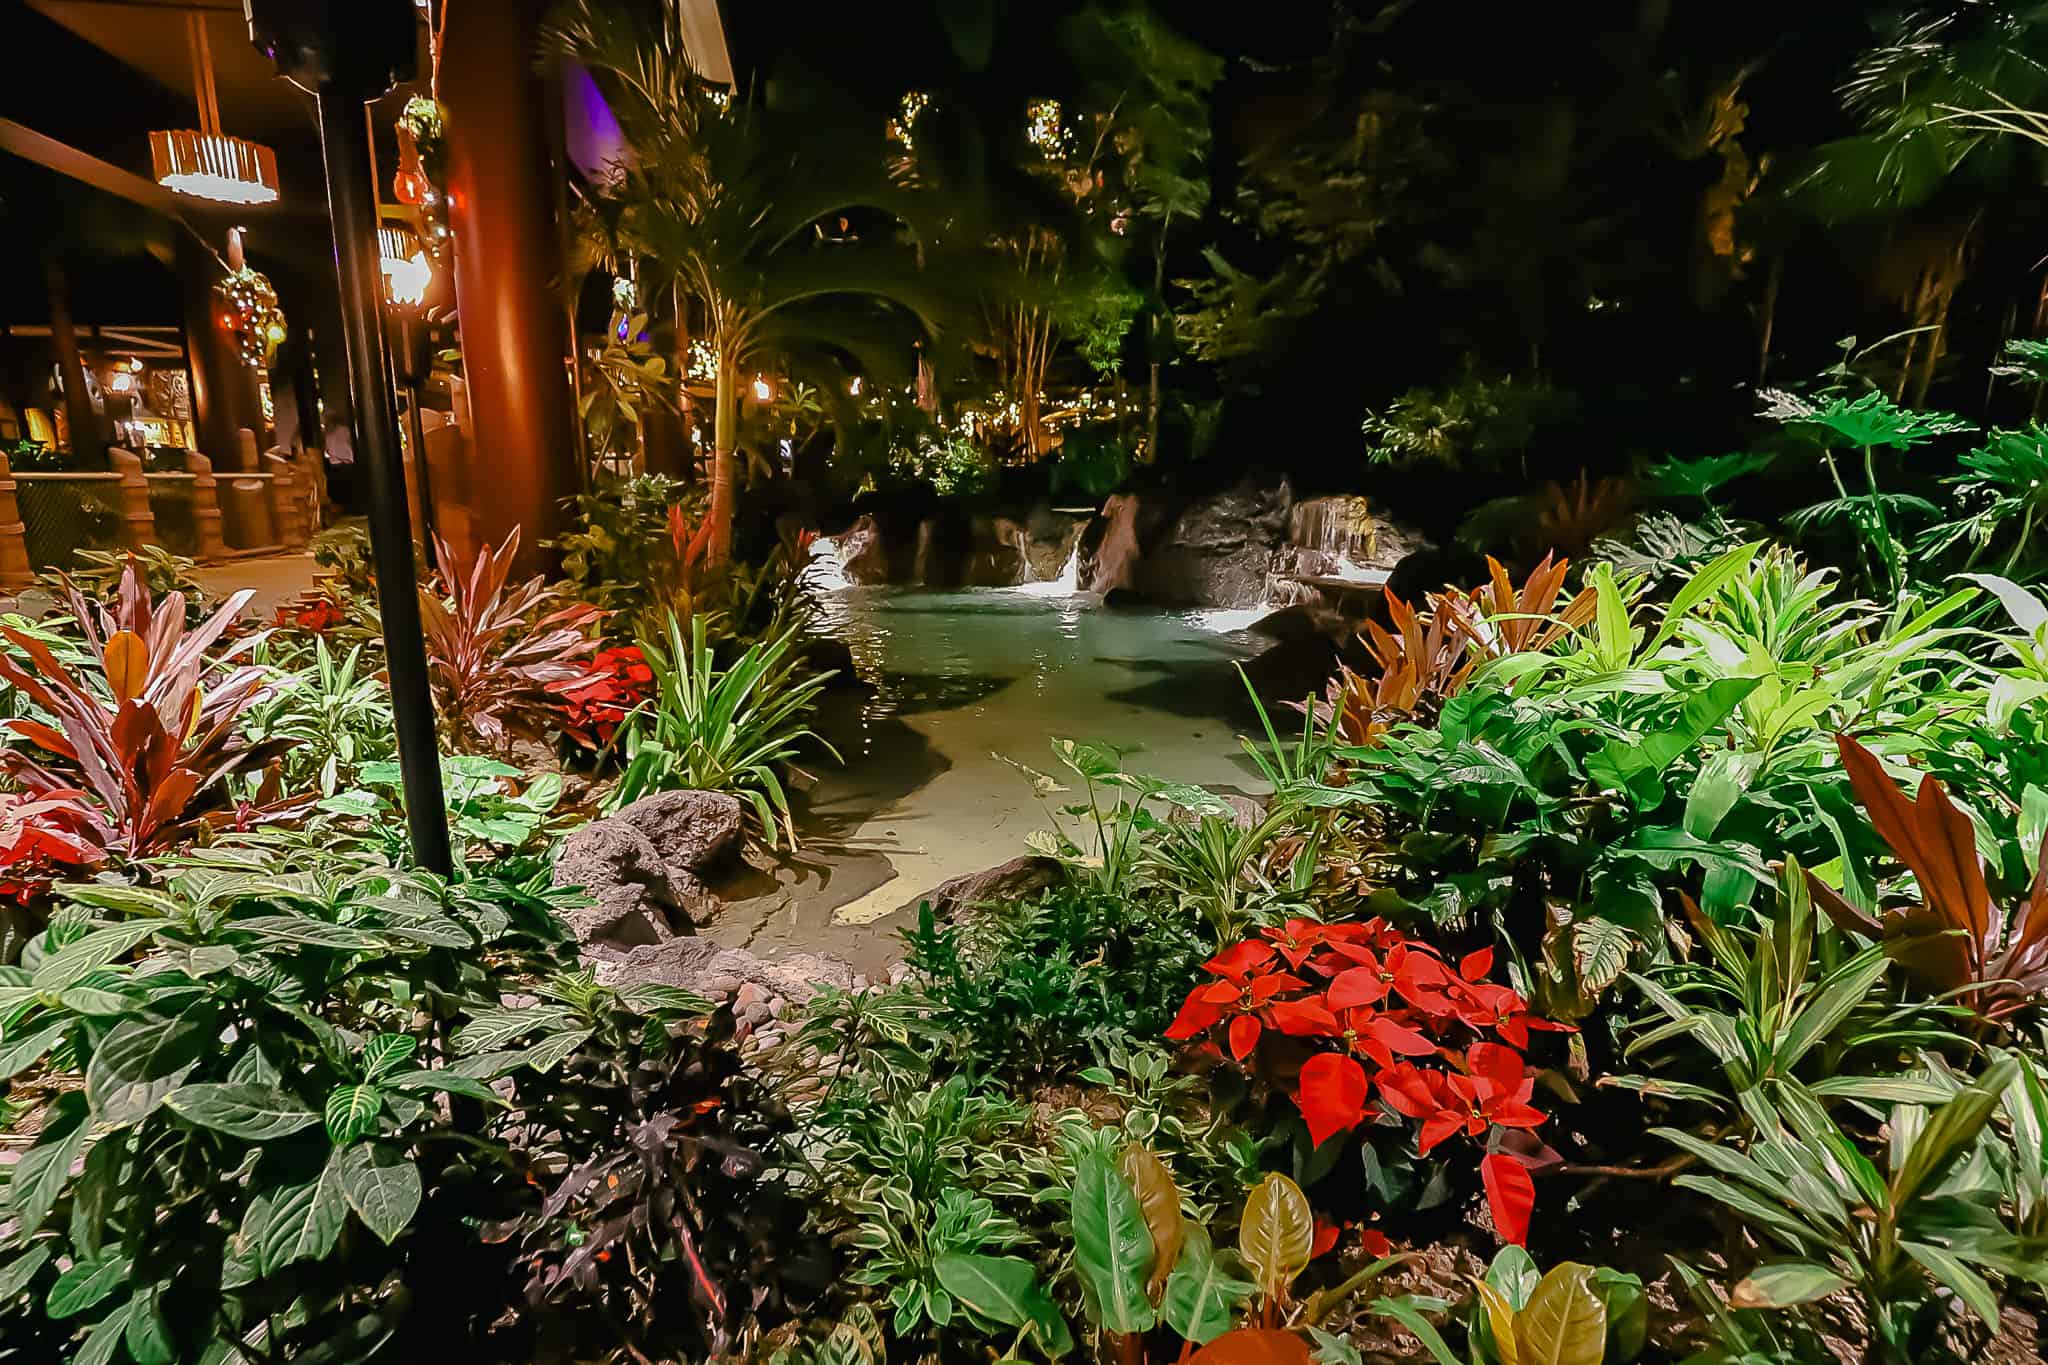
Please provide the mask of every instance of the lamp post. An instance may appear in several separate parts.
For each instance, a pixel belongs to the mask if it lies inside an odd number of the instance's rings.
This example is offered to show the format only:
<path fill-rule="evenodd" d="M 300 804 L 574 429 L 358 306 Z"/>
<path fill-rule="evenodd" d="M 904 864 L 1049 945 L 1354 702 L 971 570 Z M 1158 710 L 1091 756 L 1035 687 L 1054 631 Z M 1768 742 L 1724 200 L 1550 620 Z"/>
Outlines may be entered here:
<path fill-rule="evenodd" d="M 378 200 L 370 164 L 363 105 L 415 74 L 415 7 L 411 0 L 243 0 L 253 44 L 273 59 L 280 73 L 316 97 L 340 292 L 341 314 L 355 422 L 355 449 L 363 458 L 369 489 L 368 513 L 410 838 L 416 862 L 428 871 L 449 875 L 452 865 L 417 587 L 418 578 L 394 408 L 391 365 L 381 314 L 383 283 L 378 232 Z"/>

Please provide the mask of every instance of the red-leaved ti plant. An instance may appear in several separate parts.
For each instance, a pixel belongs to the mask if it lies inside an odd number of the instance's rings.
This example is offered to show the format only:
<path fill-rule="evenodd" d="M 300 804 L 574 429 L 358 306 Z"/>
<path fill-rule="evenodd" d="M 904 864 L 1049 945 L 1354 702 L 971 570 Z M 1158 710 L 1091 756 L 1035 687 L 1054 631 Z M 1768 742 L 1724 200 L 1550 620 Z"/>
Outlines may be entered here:
<path fill-rule="evenodd" d="M 1533 1204 L 1533 1181 L 1509 1134 L 1534 1130 L 1547 1117 L 1532 1104 L 1535 1077 L 1522 1056 L 1532 1030 L 1567 1032 L 1570 1027 L 1535 1017 L 1515 990 L 1490 980 L 1492 949 L 1471 953 L 1454 968 L 1431 947 L 1377 918 L 1362 923 L 1322 924 L 1296 919 L 1234 945 L 1203 965 L 1213 980 L 1193 989 L 1166 1034 L 1174 1040 L 1209 1039 L 1240 1066 L 1256 1067 L 1258 1048 L 1275 1034 L 1309 1042 L 1316 1050 L 1301 1065 L 1291 1093 L 1316 1144 L 1357 1128 L 1381 1110 L 1417 1122 L 1417 1148 L 1424 1155 L 1457 1138 L 1483 1144 L 1480 1172 L 1497 1230 L 1506 1242 L 1524 1243 Z"/>
<path fill-rule="evenodd" d="M 76 803 L 60 800 L 38 800 L 14 796 L 0 798 L 0 897 L 26 904 L 33 903 L 57 878 L 90 868 L 104 861 L 104 851 Z"/>
<path fill-rule="evenodd" d="M 484 546 L 465 572 L 443 540 L 435 538 L 436 555 L 448 597 L 421 590 L 420 605 L 437 713 L 455 745 L 464 751 L 505 749 L 514 735 L 541 738 L 560 715 L 552 688 L 582 676 L 595 643 L 586 629 L 605 614 L 594 605 L 577 602 L 549 609 L 554 598 L 541 576 L 507 587 L 521 536 L 516 526 L 498 547 Z"/>
<path fill-rule="evenodd" d="M 171 592 L 155 604 L 133 559 L 123 572 L 112 611 L 65 585 L 66 600 L 101 676 L 76 677 L 39 639 L 8 627 L 0 630 L 33 667 L 0 654 L 0 678 L 20 691 L 53 719 L 10 718 L 4 727 L 28 744 L 0 751 L 0 765 L 30 801 L 9 811 L 16 848 L 84 865 L 160 852 L 196 835 L 205 824 L 246 826 L 293 815 L 309 801 L 283 802 L 269 786 L 254 805 L 227 801 L 225 779 L 263 766 L 272 752 L 246 743 L 238 727 L 239 716 L 266 684 L 264 670 L 235 661 L 254 636 L 209 654 L 253 594 L 238 592 L 207 620 L 188 631 L 183 593 Z"/>
<path fill-rule="evenodd" d="M 551 687 L 563 710 L 563 732 L 587 749 L 597 750 L 611 743 L 618 727 L 634 709 L 652 699 L 653 673 L 637 645 L 599 650 L 581 676 Z"/>
<path fill-rule="evenodd" d="M 1877 833 L 1913 875 L 1920 902 L 1871 914 L 1851 904 L 1808 872 L 1811 893 L 1839 928 L 1877 942 L 1925 988 L 1968 1007 L 1987 1023 L 1999 1025 L 2048 992 L 2048 838 L 2044 838 L 2032 884 L 2009 913 L 1993 900 L 1978 856 L 1973 823 L 1950 799 L 1942 783 L 1930 774 L 1923 777 L 1917 798 L 1909 798 L 1887 775 L 1877 757 L 1851 737 L 1837 735 L 1838 748 L 1856 796 Z"/>

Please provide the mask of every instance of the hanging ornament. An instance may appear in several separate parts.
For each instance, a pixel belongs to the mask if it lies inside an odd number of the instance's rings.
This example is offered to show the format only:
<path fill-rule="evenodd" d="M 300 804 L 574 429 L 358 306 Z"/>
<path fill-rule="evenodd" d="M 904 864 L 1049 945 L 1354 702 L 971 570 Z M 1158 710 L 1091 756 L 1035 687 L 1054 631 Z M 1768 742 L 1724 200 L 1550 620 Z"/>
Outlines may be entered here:
<path fill-rule="evenodd" d="M 253 369 L 268 369 L 278 345 L 286 336 L 285 318 L 267 276 L 246 264 L 240 228 L 229 230 L 226 276 L 214 286 L 215 312 L 219 325 L 231 336 L 242 363 Z"/>
<path fill-rule="evenodd" d="M 393 194 L 399 202 L 415 209 L 418 216 L 418 236 L 433 264 L 445 265 L 451 238 L 447 217 L 445 125 L 442 108 L 432 97 L 415 95 L 404 105 L 396 124 L 399 153 L 398 169 L 393 182 Z"/>

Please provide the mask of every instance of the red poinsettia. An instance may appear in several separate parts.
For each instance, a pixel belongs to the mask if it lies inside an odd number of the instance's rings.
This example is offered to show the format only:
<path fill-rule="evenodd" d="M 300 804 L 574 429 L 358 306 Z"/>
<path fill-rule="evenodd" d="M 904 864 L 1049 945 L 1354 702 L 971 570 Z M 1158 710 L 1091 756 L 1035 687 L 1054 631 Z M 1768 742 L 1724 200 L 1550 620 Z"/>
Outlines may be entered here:
<path fill-rule="evenodd" d="M 1494 961 L 1491 949 L 1469 954 L 1453 969 L 1434 948 L 1379 919 L 1329 926 L 1295 919 L 1223 950 L 1202 967 L 1213 979 L 1192 989 L 1166 1036 L 1180 1040 L 1215 1038 L 1239 1064 L 1256 1068 L 1262 1041 L 1276 1033 L 1317 1048 L 1299 1067 L 1291 1093 L 1317 1146 L 1381 1113 L 1413 1121 L 1418 1151 L 1425 1155 L 1462 1136 L 1486 1148 L 1480 1172 L 1497 1228 L 1507 1241 L 1525 1238 L 1534 1187 L 1523 1160 L 1503 1146 L 1509 1135 L 1537 1128 L 1546 1116 L 1532 1104 L 1535 1080 L 1522 1053 L 1533 1030 L 1569 1031 L 1569 1027 L 1534 1017 L 1519 992 L 1487 979 Z"/>
<path fill-rule="evenodd" d="M 323 634 L 347 621 L 346 612 L 338 602 L 331 597 L 320 594 L 307 594 L 297 599 L 279 605 L 275 612 L 275 624 L 282 628 L 294 628 L 316 634 Z"/>
<path fill-rule="evenodd" d="M 559 699 L 564 713 L 563 732 L 589 749 L 599 749 L 610 743 L 618 727 L 634 709 L 650 699 L 654 673 L 637 646 L 623 646 L 600 651 L 590 659 L 584 673 L 549 687 Z"/>

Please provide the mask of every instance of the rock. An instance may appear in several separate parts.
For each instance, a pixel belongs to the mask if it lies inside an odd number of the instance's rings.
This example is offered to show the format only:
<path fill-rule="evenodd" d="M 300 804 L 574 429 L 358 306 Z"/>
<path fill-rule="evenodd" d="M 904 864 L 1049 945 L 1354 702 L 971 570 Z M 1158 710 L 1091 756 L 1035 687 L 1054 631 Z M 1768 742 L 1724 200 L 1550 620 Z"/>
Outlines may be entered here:
<path fill-rule="evenodd" d="M 1337 612 L 1324 607 L 1319 600 L 1286 607 L 1268 614 L 1246 628 L 1248 632 L 1284 644 L 1297 644 L 1312 640 L 1338 641 L 1355 632 L 1357 623 Z"/>
<path fill-rule="evenodd" d="M 1232 822 L 1238 830 L 1251 830 L 1267 817 L 1266 803 L 1259 798 L 1233 793 L 1212 793 L 1232 810 Z M 1176 805 L 1169 814 L 1169 824 L 1196 824 L 1198 819 L 1192 812 Z"/>
<path fill-rule="evenodd" d="M 1023 855 L 993 867 L 949 880 L 905 905 L 904 910 L 914 910 L 929 903 L 936 918 L 946 919 L 987 904 L 1021 900 L 1058 883 L 1064 874 L 1057 860 L 1037 855 Z"/>
<path fill-rule="evenodd" d="M 856 975 L 848 963 L 825 956 L 807 953 L 767 960 L 744 949 L 726 948 L 703 938 L 678 938 L 665 943 L 638 947 L 625 953 L 601 952 L 590 955 L 600 983 L 616 987 L 644 984 L 660 984 L 683 988 L 715 1000 L 736 999 L 746 991 L 745 1011 L 759 1011 L 765 1020 L 772 1012 L 772 1002 L 778 999 L 800 1004 L 813 996 L 821 985 L 850 990 Z"/>
<path fill-rule="evenodd" d="M 1026 580 L 1026 531 L 1023 525 L 1008 517 L 974 517 L 970 523 L 970 543 L 964 566 L 964 585 L 972 587 L 998 587 L 1013 586 Z"/>
<path fill-rule="evenodd" d="M 560 850 L 551 876 L 555 887 L 580 886 L 592 897 L 592 905 L 566 911 L 564 917 L 583 945 L 602 944 L 623 949 L 664 943 L 676 938 L 671 916 L 682 913 L 683 891 L 676 885 L 669 866 L 647 836 L 634 826 L 613 819 L 590 822 L 569 837 Z"/>
<path fill-rule="evenodd" d="M 1157 536 L 1147 539 L 1132 576 L 1132 584 L 1153 602 L 1171 605 L 1230 608 L 1244 608 L 1264 603 L 1294 498 L 1286 481 L 1265 489 L 1248 480 L 1224 493 L 1197 499 L 1185 506 Z"/>
<path fill-rule="evenodd" d="M 1042 505 L 1033 510 L 1023 529 L 1022 553 L 1026 562 L 1024 582 L 1054 582 L 1064 577 L 1088 522 L 1085 518 L 1058 512 Z"/>
<path fill-rule="evenodd" d="M 669 868 L 698 873 L 718 865 L 740 846 L 744 811 L 738 799 L 730 794 L 684 789 L 659 792 L 643 797 L 620 810 L 611 818 L 643 833 Z"/>
<path fill-rule="evenodd" d="M 1087 591 L 1105 596 L 1117 589 L 1131 587 L 1133 575 L 1140 558 L 1137 524 L 1141 502 L 1136 494 L 1118 494 L 1106 500 L 1100 517 L 1086 527 L 1081 540 L 1080 582 Z"/>
<path fill-rule="evenodd" d="M 875 517 L 869 513 L 863 513 L 846 531 L 836 538 L 840 549 L 841 569 L 849 582 L 861 585 L 880 585 L 890 582 L 890 559 L 882 530 Z"/>

